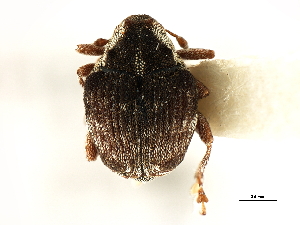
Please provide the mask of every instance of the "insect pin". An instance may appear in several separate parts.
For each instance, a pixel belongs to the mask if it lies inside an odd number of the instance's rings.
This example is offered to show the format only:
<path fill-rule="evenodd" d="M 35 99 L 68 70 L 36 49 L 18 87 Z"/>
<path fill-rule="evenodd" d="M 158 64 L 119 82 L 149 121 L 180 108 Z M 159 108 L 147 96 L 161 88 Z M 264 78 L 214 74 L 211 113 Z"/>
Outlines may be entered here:
<path fill-rule="evenodd" d="M 183 160 L 193 134 L 195 130 L 207 147 L 206 153 L 199 165 L 195 175 L 195 183 L 191 189 L 197 195 L 196 199 L 197 203 L 202 204 L 202 214 L 206 214 L 204 203 L 208 201 L 203 189 L 203 173 L 210 156 L 213 138 L 209 124 L 206 119 L 197 109 L 198 100 L 209 95 L 209 90 L 199 81 L 195 79 L 186 67 L 183 60 L 210 59 L 214 57 L 214 50 L 189 48 L 185 39 L 167 30 L 153 18 L 147 15 L 132 15 L 123 20 L 115 29 L 110 40 L 99 38 L 92 44 L 80 44 L 76 50 L 81 54 L 101 56 L 96 62 L 82 66 L 77 71 L 79 82 L 84 88 L 84 101 L 86 121 L 88 128 L 86 143 L 86 156 L 89 161 L 95 161 L 99 155 L 103 163 L 114 172 L 125 178 L 132 178 L 138 181 L 145 182 L 166 174 L 175 169 Z M 179 44 L 183 49 L 176 51 L 167 33 L 176 38 Z"/>

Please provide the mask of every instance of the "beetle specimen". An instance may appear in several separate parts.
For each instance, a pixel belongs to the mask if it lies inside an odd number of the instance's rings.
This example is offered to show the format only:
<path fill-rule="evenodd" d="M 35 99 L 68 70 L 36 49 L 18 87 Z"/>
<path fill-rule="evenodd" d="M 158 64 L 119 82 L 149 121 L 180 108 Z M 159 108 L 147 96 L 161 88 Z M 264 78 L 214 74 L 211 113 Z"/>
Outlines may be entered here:
<path fill-rule="evenodd" d="M 153 18 L 147 15 L 131 15 L 124 20 L 115 29 L 112 37 L 108 40 L 100 38 L 92 44 L 84 44 L 78 45 L 77 51 L 83 54 L 100 56 L 96 63 L 87 64 L 81 67 L 77 71 L 79 82 L 84 88 L 84 100 L 86 120 L 88 127 L 86 146 L 86 153 L 88 161 L 94 161 L 99 155 L 103 163 L 114 172 L 125 178 L 132 178 L 138 181 L 146 182 L 158 176 L 165 175 L 177 167 L 183 159 L 195 130 L 207 147 L 206 154 L 200 163 L 195 175 L 196 183 L 193 188 L 198 193 L 197 202 L 202 204 L 204 215 L 205 213 L 204 202 L 208 201 L 202 187 L 202 178 L 204 170 L 210 155 L 213 138 L 208 122 L 202 114 L 197 111 L 197 101 L 209 95 L 209 91 L 202 83 L 195 79 L 186 67 L 182 59 L 210 59 L 214 57 L 214 51 L 210 50 L 189 48 L 185 39 L 167 30 Z M 176 51 L 167 33 L 176 38 L 179 44 L 183 49 Z"/>

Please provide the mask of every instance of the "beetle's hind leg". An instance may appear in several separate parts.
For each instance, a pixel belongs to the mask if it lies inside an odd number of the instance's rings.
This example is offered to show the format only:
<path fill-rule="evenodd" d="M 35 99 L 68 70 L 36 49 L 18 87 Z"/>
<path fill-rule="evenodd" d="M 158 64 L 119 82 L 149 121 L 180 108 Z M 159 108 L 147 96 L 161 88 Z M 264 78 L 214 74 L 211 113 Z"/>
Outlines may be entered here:
<path fill-rule="evenodd" d="M 90 132 L 87 133 L 86 146 L 85 145 L 86 153 L 86 157 L 88 160 L 89 161 L 95 161 L 97 159 L 98 153 L 97 149 L 92 139 Z"/>
<path fill-rule="evenodd" d="M 200 204 L 201 202 L 202 206 L 201 214 L 205 215 L 206 213 L 204 202 L 208 202 L 208 198 L 207 198 L 203 189 L 203 175 L 205 167 L 206 166 L 210 156 L 212 147 L 213 139 L 212 133 L 208 122 L 204 116 L 199 112 L 197 112 L 198 119 L 197 120 L 196 131 L 199 135 L 202 141 L 206 144 L 207 148 L 206 154 L 205 155 L 199 165 L 195 174 L 195 177 L 196 181 L 192 188 L 191 192 L 197 195 L 196 202 Z"/>
<path fill-rule="evenodd" d="M 205 144 L 207 146 L 207 150 L 205 155 L 199 165 L 197 170 L 196 175 L 197 175 L 204 172 L 205 166 L 206 166 L 210 156 L 212 144 L 213 142 L 213 136 L 208 122 L 204 116 L 199 112 L 197 112 L 198 116 L 198 118 L 196 127 L 196 131 L 199 135 L 201 139 Z"/>

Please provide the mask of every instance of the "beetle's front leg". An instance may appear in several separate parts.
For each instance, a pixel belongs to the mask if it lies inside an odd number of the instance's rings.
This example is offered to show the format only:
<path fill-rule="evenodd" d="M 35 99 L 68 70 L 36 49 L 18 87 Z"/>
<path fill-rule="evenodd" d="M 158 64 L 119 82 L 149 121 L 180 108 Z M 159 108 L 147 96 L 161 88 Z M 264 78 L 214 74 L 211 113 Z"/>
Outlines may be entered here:
<path fill-rule="evenodd" d="M 76 51 L 82 54 L 97 56 L 101 56 L 104 53 L 105 47 L 104 47 L 108 42 L 110 40 L 99 38 L 92 44 L 83 44 L 77 45 L 78 49 L 77 47 Z M 81 86 L 84 86 L 85 80 L 84 78 L 88 76 L 94 67 L 95 64 L 94 63 L 90 63 L 80 67 L 77 71 L 78 79 Z"/>
<path fill-rule="evenodd" d="M 215 54 L 213 50 L 206 49 L 194 48 L 189 48 L 187 49 L 181 49 L 176 51 L 176 52 L 182 59 L 189 60 L 210 59 L 211 59 L 215 57 Z"/>
<path fill-rule="evenodd" d="M 213 138 L 211 130 L 208 122 L 204 116 L 199 112 L 197 113 L 198 117 L 196 128 L 196 131 L 199 135 L 202 141 L 206 144 L 207 148 L 206 154 L 205 155 L 199 165 L 195 174 L 195 177 L 196 181 L 192 188 L 191 192 L 197 195 L 196 202 L 200 204 L 201 202 L 202 206 L 202 210 L 201 214 L 205 215 L 206 211 L 204 203 L 208 202 L 208 198 L 207 198 L 203 189 L 203 175 L 205 167 L 206 166 L 210 156 L 213 140 Z"/>
<path fill-rule="evenodd" d="M 77 47 L 76 51 L 82 54 L 88 55 L 99 56 L 103 54 L 105 49 L 105 47 L 104 47 L 108 42 L 110 40 L 99 38 L 92 44 L 81 44 L 77 45 Z"/>

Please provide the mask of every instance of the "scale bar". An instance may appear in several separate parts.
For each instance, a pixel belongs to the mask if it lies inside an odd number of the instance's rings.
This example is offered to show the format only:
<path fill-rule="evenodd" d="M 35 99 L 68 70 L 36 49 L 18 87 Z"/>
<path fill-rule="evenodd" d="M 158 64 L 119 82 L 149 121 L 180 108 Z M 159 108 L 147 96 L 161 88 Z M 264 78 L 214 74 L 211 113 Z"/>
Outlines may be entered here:
<path fill-rule="evenodd" d="M 238 200 L 241 201 L 278 201 L 276 200 L 267 200 L 263 199 L 265 200 Z"/>

